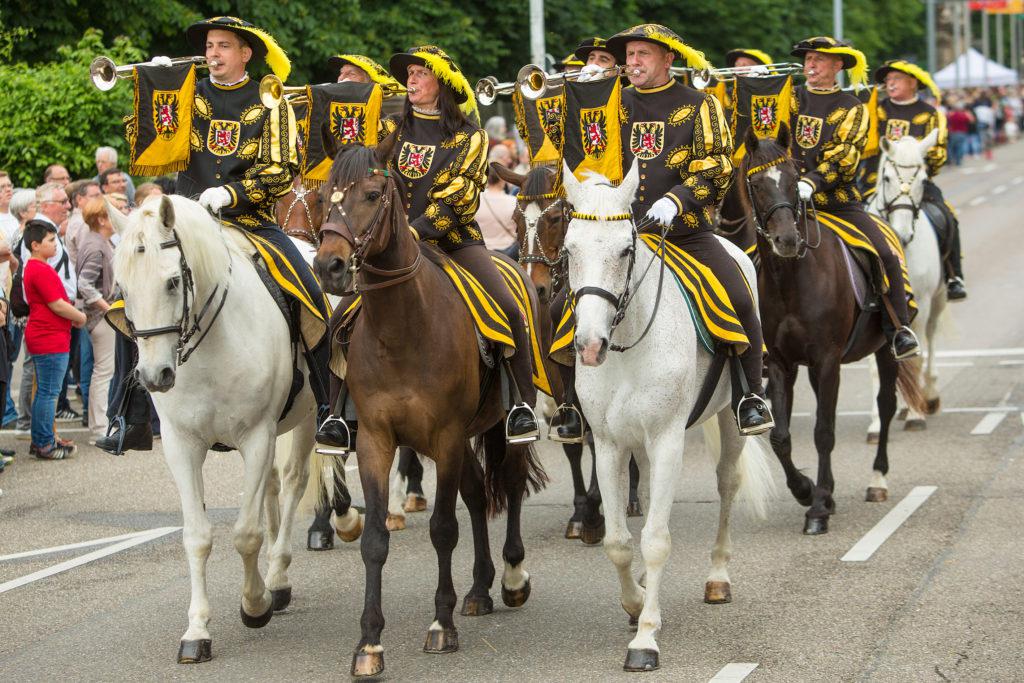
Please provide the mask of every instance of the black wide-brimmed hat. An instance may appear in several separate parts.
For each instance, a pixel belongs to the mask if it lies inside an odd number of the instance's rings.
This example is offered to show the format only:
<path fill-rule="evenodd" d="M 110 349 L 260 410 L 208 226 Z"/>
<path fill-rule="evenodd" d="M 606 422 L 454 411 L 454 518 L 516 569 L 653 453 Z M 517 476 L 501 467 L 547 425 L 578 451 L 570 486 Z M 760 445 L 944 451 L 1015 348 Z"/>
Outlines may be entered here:
<path fill-rule="evenodd" d="M 205 53 L 207 33 L 211 30 L 226 30 L 235 33 L 245 40 L 253 52 L 253 60 L 262 58 L 273 72 L 283 81 L 287 79 L 291 66 L 287 55 L 270 34 L 248 22 L 235 17 L 221 16 L 203 20 L 186 28 L 186 39 L 195 52 L 200 55 Z"/>
<path fill-rule="evenodd" d="M 615 35 L 608 39 L 606 49 L 613 54 L 619 64 L 624 64 L 626 60 L 626 45 L 633 41 L 646 41 L 660 46 L 674 53 L 689 66 L 696 69 L 703 69 L 712 67 L 703 53 L 691 47 L 683 42 L 679 35 L 670 29 L 660 24 L 642 24 L 630 28 Z"/>
<path fill-rule="evenodd" d="M 584 40 L 578 45 L 573 54 L 573 56 L 585 65 L 591 52 L 598 50 L 604 51 L 612 54 L 608 48 L 606 39 L 598 37 L 592 37 Z"/>
<path fill-rule="evenodd" d="M 394 54 L 389 61 L 389 69 L 393 77 L 403 86 L 407 86 L 408 76 L 408 66 L 413 65 L 423 66 L 431 71 L 440 83 L 451 88 L 462 111 L 468 115 L 478 110 L 473 90 L 464 74 L 451 57 L 438 47 L 430 45 L 412 47 L 404 52 Z"/>
<path fill-rule="evenodd" d="M 940 90 L 928 72 L 915 64 L 902 60 L 888 60 L 874 72 L 874 78 L 876 83 L 883 84 L 887 75 L 895 70 L 916 79 L 921 87 L 928 89 L 937 100 L 941 97 Z"/>
<path fill-rule="evenodd" d="M 762 65 L 766 65 L 774 63 L 771 56 L 760 50 L 749 48 L 743 49 L 734 49 L 726 53 L 725 60 L 726 67 L 731 68 L 735 66 L 737 60 L 742 57 L 748 58 Z"/>
<path fill-rule="evenodd" d="M 383 86 L 390 85 L 396 88 L 400 85 L 392 75 L 378 62 L 363 55 L 353 54 L 339 54 L 328 59 L 328 67 L 337 73 L 346 64 L 353 65 L 365 71 L 373 82 Z"/>
<path fill-rule="evenodd" d="M 837 40 L 829 36 L 818 36 L 801 41 L 792 47 L 791 55 L 802 58 L 809 52 L 813 51 L 836 55 L 841 57 L 844 69 L 849 71 L 852 84 L 858 86 L 867 83 L 867 61 L 865 55 L 860 51 L 854 48 L 847 42 Z"/>

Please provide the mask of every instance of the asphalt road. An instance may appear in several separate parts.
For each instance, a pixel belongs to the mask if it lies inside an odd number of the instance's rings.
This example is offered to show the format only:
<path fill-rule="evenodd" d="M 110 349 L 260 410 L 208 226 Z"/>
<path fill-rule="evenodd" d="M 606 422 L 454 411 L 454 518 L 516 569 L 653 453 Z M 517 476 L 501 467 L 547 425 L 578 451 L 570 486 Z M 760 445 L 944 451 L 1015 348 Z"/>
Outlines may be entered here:
<path fill-rule="evenodd" d="M 895 431 L 891 443 L 890 502 L 863 503 L 874 449 L 864 444 L 870 388 L 865 368 L 844 369 L 834 462 L 838 510 L 825 537 L 802 537 L 803 509 L 787 495 L 776 466 L 780 494 L 766 521 L 734 518 L 733 604 L 712 607 L 701 603 L 718 508 L 713 471 L 699 438 L 688 440 L 685 473 L 672 513 L 673 550 L 662 592 L 661 670 L 644 680 L 708 681 L 730 663 L 757 664 L 746 681 L 1024 681 L 1024 575 L 1020 520 L 1024 519 L 1024 299 L 1021 295 L 1019 223 L 1024 195 L 1024 144 L 997 150 L 994 162 L 974 161 L 939 178 L 962 218 L 970 299 L 953 307 L 940 342 L 943 413 L 931 419 L 926 433 Z M 236 454 L 211 454 L 205 467 L 208 507 L 216 529 L 209 576 L 214 661 L 189 668 L 175 664 L 176 644 L 186 626 L 189 583 L 178 531 L 110 553 L 64 571 L 0 592 L 0 680 L 344 680 L 359 633 L 363 570 L 357 546 L 340 544 L 330 553 L 304 551 L 306 519 L 296 526 L 292 606 L 262 630 L 247 630 L 237 619 L 242 568 L 230 539 L 239 498 L 240 461 Z M 539 449 L 553 484 L 526 504 L 523 532 L 534 590 L 526 607 L 477 618 L 458 617 L 461 651 L 447 656 L 428 656 L 420 650 L 432 616 L 436 563 L 428 535 L 428 514 L 410 515 L 408 530 L 393 534 L 384 585 L 386 677 L 391 680 L 603 681 L 625 679 L 621 666 L 631 633 L 618 602 L 618 583 L 603 550 L 561 538 L 572 500 L 568 468 L 559 450 L 545 441 Z M 159 451 L 114 458 L 85 446 L 71 461 L 52 463 L 28 459 L 26 442 L 0 431 L 0 443 L 18 447 L 18 458 L 0 478 L 0 556 L 180 525 L 178 497 Z M 918 485 L 938 488 L 865 562 L 839 560 Z M 113 542 L 0 562 L 0 585 L 110 547 Z M 794 431 L 797 463 L 814 471 L 809 387 L 800 380 Z M 460 510 L 463 538 L 455 554 L 455 581 L 460 594 L 469 588 L 471 568 L 468 516 Z M 494 557 L 499 563 L 505 523 L 499 519 L 490 526 Z M 635 535 L 642 520 L 630 520 Z"/>

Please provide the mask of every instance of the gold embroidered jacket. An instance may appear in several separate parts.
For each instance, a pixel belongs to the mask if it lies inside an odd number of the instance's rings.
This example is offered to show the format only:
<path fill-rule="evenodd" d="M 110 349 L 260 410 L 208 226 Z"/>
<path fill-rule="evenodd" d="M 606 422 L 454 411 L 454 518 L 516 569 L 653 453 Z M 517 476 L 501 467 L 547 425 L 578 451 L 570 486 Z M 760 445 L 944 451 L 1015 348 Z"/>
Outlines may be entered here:
<path fill-rule="evenodd" d="M 288 192 L 298 167 L 296 126 L 293 112 L 285 101 L 271 111 L 260 103 L 257 83 L 251 79 L 232 87 L 220 86 L 205 78 L 197 81 L 189 163 L 187 168 L 178 174 L 177 193 L 196 199 L 207 188 L 224 185 L 233 200 L 220 214 L 224 220 L 245 227 L 264 227 L 275 225 L 274 206 L 277 199 Z"/>
<path fill-rule="evenodd" d="M 948 138 L 945 116 L 932 105 L 918 98 L 913 102 L 905 104 L 898 104 L 886 98 L 878 103 L 877 112 L 879 135 L 894 142 L 907 134 L 920 141 L 937 128 L 939 132 L 937 141 L 926 156 L 929 178 L 935 177 L 947 160 Z M 878 154 L 864 161 L 867 187 L 873 188 L 877 180 L 877 172 L 880 159 Z"/>
<path fill-rule="evenodd" d="M 411 226 L 423 240 L 436 244 L 444 251 L 450 252 L 466 246 L 483 245 L 483 238 L 475 219 L 479 204 L 479 197 L 486 184 L 487 135 L 482 129 L 468 122 L 451 139 L 444 139 L 439 117 L 414 113 L 402 126 L 392 154 L 391 163 Z M 390 118 L 388 123 L 382 127 L 381 136 L 389 133 L 398 122 Z"/>
<path fill-rule="evenodd" d="M 867 108 L 855 95 L 836 89 L 826 91 L 810 90 L 805 86 L 794 87 L 794 97 L 790 100 L 793 125 L 791 149 L 805 179 L 815 187 L 813 199 L 818 208 L 837 208 L 861 201 L 861 195 L 855 184 L 860 159 L 867 140 L 869 121 Z"/>
<path fill-rule="evenodd" d="M 699 231 L 713 230 L 714 208 L 724 197 L 731 180 L 733 147 L 727 120 L 718 99 L 671 79 L 665 86 L 649 89 L 627 88 L 622 93 L 623 118 L 622 139 L 624 167 L 628 169 L 633 162 L 639 164 L 640 184 L 632 208 L 634 216 L 639 221 L 657 199 L 668 197 L 677 204 L 678 215 L 673 221 L 668 234 L 674 237 L 684 237 Z"/>

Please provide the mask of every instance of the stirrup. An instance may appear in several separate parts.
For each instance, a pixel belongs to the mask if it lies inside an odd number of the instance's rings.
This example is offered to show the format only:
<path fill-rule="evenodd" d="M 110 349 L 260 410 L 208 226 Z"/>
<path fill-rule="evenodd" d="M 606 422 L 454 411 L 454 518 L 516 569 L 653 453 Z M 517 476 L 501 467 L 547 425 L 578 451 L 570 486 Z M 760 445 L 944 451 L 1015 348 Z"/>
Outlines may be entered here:
<path fill-rule="evenodd" d="M 561 443 L 579 444 L 584 443 L 584 425 L 582 413 L 575 405 L 568 403 L 562 403 L 556 409 L 555 413 L 552 417 L 547 436 L 549 440 Z M 556 425 L 555 421 L 557 417 L 564 413 L 571 413 L 575 413 L 579 420 L 580 428 L 580 437 L 564 438 L 560 437 L 558 433 L 558 427 L 563 425 Z"/>
<path fill-rule="evenodd" d="M 109 422 L 106 432 L 105 437 L 109 439 L 113 435 L 117 440 L 116 448 L 112 451 L 107 451 L 112 454 L 118 456 L 124 455 L 124 442 L 127 430 L 127 425 L 125 416 L 119 415 Z"/>
<path fill-rule="evenodd" d="M 754 436 L 769 431 L 775 427 L 773 415 L 769 406 L 766 400 L 756 394 L 752 393 L 741 398 L 736 407 L 734 415 L 738 430 L 742 436 Z M 763 405 L 766 412 L 763 416 L 766 420 L 763 424 L 752 427 L 744 428 L 740 422 L 740 417 L 744 404 L 750 401 L 758 401 Z"/>
<path fill-rule="evenodd" d="M 526 410 L 533 419 L 535 425 L 537 421 L 536 415 L 532 408 L 526 403 L 520 403 L 513 406 L 506 417 L 505 426 L 505 434 L 506 442 L 510 444 L 515 444 L 530 443 L 539 440 L 539 431 L 535 429 L 527 433 L 513 436 L 510 434 L 511 418 L 519 411 Z"/>
<path fill-rule="evenodd" d="M 344 428 L 347 446 L 343 446 L 321 445 L 318 441 L 316 444 L 315 452 L 322 455 L 341 456 L 347 456 L 352 450 L 352 431 L 344 419 L 333 415 L 329 415 L 320 425 L 317 431 L 317 435 L 328 425 L 335 422 L 340 423 Z"/>
<path fill-rule="evenodd" d="M 908 326 L 904 325 L 897 329 L 890 344 L 893 355 L 897 361 L 909 359 L 920 355 L 921 354 L 919 341 L 912 329 Z M 905 353 L 901 355 L 897 354 L 895 346 L 895 342 L 898 335 L 904 331 L 905 331 L 911 335 L 915 343 L 914 351 Z"/>

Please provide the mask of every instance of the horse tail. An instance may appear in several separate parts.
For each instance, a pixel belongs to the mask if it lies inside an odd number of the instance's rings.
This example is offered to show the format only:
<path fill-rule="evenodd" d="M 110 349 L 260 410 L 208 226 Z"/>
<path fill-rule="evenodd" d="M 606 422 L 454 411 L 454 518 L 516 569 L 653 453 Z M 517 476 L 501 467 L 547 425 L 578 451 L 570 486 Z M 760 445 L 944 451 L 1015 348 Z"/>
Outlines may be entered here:
<path fill-rule="evenodd" d="M 315 514 L 315 510 L 321 510 L 331 505 L 331 492 L 334 485 L 325 481 L 325 468 L 336 467 L 341 463 L 335 463 L 335 456 L 329 456 L 318 453 L 314 450 L 310 458 L 309 469 L 309 474 L 306 487 L 297 509 L 299 513 L 305 516 Z M 281 442 L 279 438 L 278 446 L 280 450 Z"/>
<path fill-rule="evenodd" d="M 736 465 L 739 482 L 736 500 L 746 512 L 759 519 L 766 519 L 768 505 L 775 497 L 775 485 L 770 465 L 772 454 L 767 439 L 763 436 L 741 437 L 743 444 Z M 702 424 L 707 448 L 716 466 L 720 460 L 722 449 L 722 437 L 718 418 L 705 420 Z"/>
<path fill-rule="evenodd" d="M 898 390 L 909 409 L 920 414 L 927 414 L 927 401 L 921 389 L 920 377 L 922 372 L 922 359 L 920 355 L 897 363 L 896 381 Z"/>
<path fill-rule="evenodd" d="M 521 485 L 525 496 L 543 489 L 549 481 L 548 477 L 540 462 L 535 450 L 531 444 L 508 444 L 505 439 L 504 428 L 504 421 L 500 421 L 476 439 L 475 454 L 479 460 L 482 456 L 485 466 L 485 493 L 488 517 L 494 517 L 507 510 L 510 492 L 514 492 Z"/>

